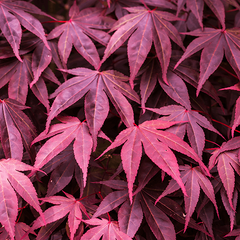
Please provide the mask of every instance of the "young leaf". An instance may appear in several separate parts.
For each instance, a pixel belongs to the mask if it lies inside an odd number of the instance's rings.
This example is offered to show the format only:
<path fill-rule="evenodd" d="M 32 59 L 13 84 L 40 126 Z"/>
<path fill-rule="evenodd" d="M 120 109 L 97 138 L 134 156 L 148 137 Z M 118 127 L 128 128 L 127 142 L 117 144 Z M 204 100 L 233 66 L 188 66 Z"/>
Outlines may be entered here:
<path fill-rule="evenodd" d="M 41 218 L 37 218 L 34 222 L 32 228 L 31 226 L 31 230 L 34 230 L 49 223 L 51 223 L 58 220 L 62 218 L 66 215 L 68 214 L 68 220 L 71 234 L 70 239 L 73 240 L 74 235 L 78 227 L 78 226 L 82 220 L 82 211 L 85 212 L 87 211 L 81 202 L 76 200 L 72 195 L 65 193 L 67 197 L 58 196 L 54 196 L 48 197 L 41 199 L 42 201 L 51 203 L 56 205 L 47 209 L 43 214 L 45 218 L 46 222 L 45 224 Z"/>
<path fill-rule="evenodd" d="M 46 164 L 53 158 L 70 145 L 70 143 L 74 140 L 73 148 L 76 161 L 83 172 L 84 187 L 86 183 L 87 174 L 87 170 L 92 149 L 92 137 L 90 136 L 87 124 L 84 122 L 80 122 L 78 118 L 74 117 L 64 117 L 59 119 L 64 123 L 54 125 L 50 127 L 49 133 L 43 132 L 31 143 L 33 144 L 44 139 L 51 137 L 42 147 L 37 154 L 35 164 L 34 163 L 35 168 L 40 169 Z"/>

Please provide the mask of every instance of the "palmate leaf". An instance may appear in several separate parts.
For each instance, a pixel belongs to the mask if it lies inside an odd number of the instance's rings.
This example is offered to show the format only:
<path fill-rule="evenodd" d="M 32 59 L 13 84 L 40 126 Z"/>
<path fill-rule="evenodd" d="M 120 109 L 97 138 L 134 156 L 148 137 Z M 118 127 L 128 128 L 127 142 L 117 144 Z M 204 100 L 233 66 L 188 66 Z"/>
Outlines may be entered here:
<path fill-rule="evenodd" d="M 74 139 L 73 148 L 75 158 L 80 168 L 82 169 L 83 175 L 84 186 L 85 186 L 87 177 L 87 170 L 91 153 L 92 151 L 93 142 L 86 122 L 80 122 L 78 118 L 74 117 L 63 117 L 58 119 L 63 122 L 62 123 L 51 126 L 49 131 L 47 134 L 44 130 L 32 143 L 33 144 L 44 139 L 51 137 L 41 148 L 37 154 L 35 164 L 34 163 L 35 168 L 39 169 L 46 165 L 50 160 L 56 156 L 70 145 Z M 67 176 L 71 177 L 69 173 L 65 171 L 69 168 L 62 169 L 62 174 L 67 174 Z M 55 174 L 60 174 L 59 169 Z M 68 170 L 73 172 L 73 168 Z"/>
<path fill-rule="evenodd" d="M 99 131 L 108 115 L 109 109 L 109 105 L 108 96 L 113 104 L 125 125 L 128 126 L 133 126 L 133 111 L 131 106 L 124 96 L 124 95 L 135 102 L 139 102 L 139 96 L 132 90 L 128 84 L 124 82 L 128 79 L 127 77 L 117 71 L 109 70 L 101 72 L 92 70 L 85 68 L 77 68 L 70 70 L 65 70 L 63 71 L 77 76 L 70 79 L 62 84 L 50 97 L 55 99 L 50 110 L 45 128 L 48 130 L 51 120 L 61 112 L 79 100 L 85 95 L 85 113 L 90 132 L 93 137 L 93 149 L 95 150 L 97 143 L 97 136 Z"/>
<path fill-rule="evenodd" d="M 45 45 L 36 42 L 37 46 L 33 53 L 32 59 L 30 54 L 22 56 L 23 58 L 22 62 L 17 61 L 19 60 L 14 60 L 10 62 L 3 63 L 0 67 L 2 74 L 0 74 L 0 88 L 1 88 L 8 83 L 8 96 L 13 99 L 25 105 L 27 99 L 28 91 L 28 86 L 30 86 L 33 93 L 42 104 L 46 107 L 48 112 L 50 108 L 48 98 L 48 93 L 46 85 L 44 79 L 47 79 L 55 84 L 60 85 L 60 83 L 50 68 L 47 67 L 47 66 L 51 60 L 51 53 L 48 58 L 47 56 L 38 57 L 40 52 L 44 51 L 49 53 L 49 50 L 46 50 Z M 42 58 L 46 58 L 46 59 L 41 61 Z"/>
<path fill-rule="evenodd" d="M 34 230 L 41 227 L 46 225 L 47 224 L 54 222 L 62 218 L 67 215 L 68 215 L 68 221 L 70 228 L 70 239 L 73 240 L 74 235 L 78 227 L 82 220 L 82 213 L 87 214 L 86 210 L 81 201 L 77 201 L 73 196 L 67 193 L 65 193 L 66 197 L 60 196 L 54 196 L 46 197 L 41 199 L 42 201 L 47 202 L 54 204 L 56 205 L 54 206 L 49 208 L 45 211 L 43 213 L 44 218 L 45 216 L 46 223 L 44 223 L 44 221 L 40 217 L 35 220 L 30 230 Z"/>
<path fill-rule="evenodd" d="M 185 194 L 184 198 L 185 204 L 186 218 L 184 231 L 186 230 L 190 219 L 194 211 L 198 201 L 200 193 L 200 188 L 201 188 L 211 201 L 213 203 L 218 215 L 219 215 L 214 193 L 213 187 L 209 179 L 204 175 L 202 173 L 198 167 L 193 168 L 187 165 L 183 166 L 180 166 L 181 174 L 181 178 L 186 187 L 187 197 Z M 156 203 L 163 197 L 179 189 L 178 185 L 174 179 L 172 179 L 169 184 L 168 186 L 165 190 L 158 198 L 155 203 Z"/>
<path fill-rule="evenodd" d="M 194 36 L 199 36 L 199 38 L 193 40 L 188 46 L 185 52 L 181 58 L 175 66 L 175 68 L 183 61 L 190 56 L 203 48 L 201 56 L 200 65 L 200 77 L 198 86 L 197 91 L 197 95 L 198 95 L 202 87 L 205 82 L 209 77 L 218 67 L 222 61 L 224 53 L 229 63 L 232 67 L 240 79 L 240 59 L 239 57 L 240 53 L 239 46 L 240 48 L 239 30 L 234 28 L 230 29 L 222 29 L 204 28 L 203 30 L 199 29 L 195 30 L 186 34 Z"/>
<path fill-rule="evenodd" d="M 1 17 L 0 24 L 0 28 L 7 41 L 8 41 L 12 48 L 16 57 L 17 57 L 19 61 L 23 61 L 22 60 L 19 54 L 19 48 L 22 36 L 22 32 L 21 25 L 41 39 L 44 43 L 48 49 L 50 49 L 45 36 L 44 30 L 40 22 L 35 18 L 27 12 L 31 12 L 31 13 L 47 15 L 35 6 L 30 3 L 25 2 L 21 1 L 12 2 L 7 0 L 2 0 L 0 3 L 0 13 Z"/>
<path fill-rule="evenodd" d="M 26 231 L 27 233 L 30 229 L 30 227 L 23 222 L 19 222 L 15 224 L 15 240 L 30 240 L 29 236 L 26 236 Z M 0 233 L 1 231 L 0 235 L 0 239 L 9 239 L 10 237 L 7 231 L 3 228 L 3 229 L 2 233 L 0 228 Z M 32 232 L 28 232 L 35 235 L 37 234 L 33 231 L 30 231 Z"/>
<path fill-rule="evenodd" d="M 49 33 L 48 40 L 56 38 L 60 36 L 58 44 L 58 50 L 60 54 L 63 64 L 66 64 L 71 51 L 73 45 L 80 54 L 92 65 L 97 69 L 99 67 L 100 59 L 96 48 L 89 36 L 103 45 L 107 45 L 110 35 L 107 33 L 97 29 L 109 29 L 115 21 L 108 17 L 101 16 L 101 10 L 97 8 L 88 8 L 80 11 L 75 1 L 72 7 L 70 8 L 69 13 L 70 20 L 63 24 L 58 26 Z"/>
<path fill-rule="evenodd" d="M 33 170 L 33 167 L 14 159 L 10 158 L 8 159 L 2 159 L 0 162 L 0 203 L 1 215 L 0 222 L 5 228 L 9 235 L 12 240 L 14 240 L 15 230 L 15 222 L 17 217 L 18 209 L 17 210 L 18 205 L 17 196 L 15 191 L 27 202 L 38 212 L 39 212 L 41 221 L 45 222 L 43 214 L 39 204 L 36 191 L 28 177 L 18 171 L 24 171 Z"/>
<path fill-rule="evenodd" d="M 31 143 L 36 136 L 35 127 L 27 116 L 21 111 L 29 107 L 27 107 L 12 99 L 5 99 L 0 101 L 0 137 L 3 150 L 6 158 L 14 158 L 22 161 L 23 151 L 23 145 L 32 158 L 35 158 L 31 148 Z"/>
<path fill-rule="evenodd" d="M 81 239 L 84 240 L 100 240 L 102 236 L 104 237 L 101 239 L 112 240 L 129 240 L 133 239 L 131 238 L 126 234 L 120 231 L 119 228 L 118 223 L 113 221 L 110 221 L 106 219 L 101 219 L 93 218 L 89 220 L 85 220 L 84 222 L 90 225 L 93 225 L 98 226 L 89 230 L 83 235 Z"/>
<path fill-rule="evenodd" d="M 100 157 L 110 150 L 124 144 L 121 151 L 122 165 L 127 177 L 128 182 L 129 196 L 131 202 L 132 199 L 133 184 L 138 171 L 139 166 L 142 154 L 142 144 L 147 155 L 157 166 L 168 174 L 174 179 L 175 179 L 181 188 L 184 194 L 186 194 L 186 190 L 180 176 L 178 163 L 176 157 L 170 149 L 171 148 L 188 156 L 195 160 L 207 174 L 209 174 L 206 167 L 197 155 L 189 145 L 181 139 L 174 134 L 166 131 L 158 130 L 159 129 L 165 129 L 170 127 L 180 122 L 170 122 L 158 120 L 153 120 L 151 121 L 147 121 L 143 123 L 138 126 L 129 127 L 121 132 L 116 138 L 112 144 L 100 155 Z"/>
<path fill-rule="evenodd" d="M 173 133 L 180 137 L 184 137 L 186 131 L 188 136 L 190 143 L 192 147 L 199 156 L 202 156 L 202 152 L 205 144 L 205 135 L 201 127 L 203 127 L 220 135 L 221 137 L 221 135 L 211 124 L 206 118 L 195 111 L 190 109 L 187 109 L 179 105 L 168 105 L 170 106 L 163 107 L 159 109 L 147 108 L 145 108 L 151 111 L 152 111 L 161 115 L 169 115 L 169 116 L 161 118 L 162 120 L 167 121 L 184 121 L 186 122 L 185 129 L 178 127 L 180 128 L 177 127 L 171 131 Z"/>
<path fill-rule="evenodd" d="M 240 96 L 236 101 L 235 110 L 234 119 L 232 128 L 231 133 L 232 131 L 232 137 L 234 136 L 234 132 L 236 128 L 240 125 Z M 238 83 L 234 85 L 229 87 L 220 89 L 221 90 L 231 90 L 240 91 L 240 83 Z"/>
<path fill-rule="evenodd" d="M 225 189 L 229 203 L 232 209 L 234 209 L 233 204 L 233 195 L 235 183 L 235 176 L 234 169 L 239 176 L 240 174 L 239 153 L 240 142 L 240 137 L 236 137 L 231 139 L 227 142 L 223 143 L 222 146 L 213 153 L 209 161 L 209 167 L 210 171 L 217 163 L 217 167 L 218 173 Z"/>
<path fill-rule="evenodd" d="M 131 8 L 126 8 L 130 13 L 117 21 L 112 28 L 111 31 L 116 31 L 112 36 L 108 44 L 103 58 L 101 62 L 103 62 L 115 51 L 129 38 L 128 45 L 128 54 L 130 69 L 130 83 L 133 88 L 133 81 L 151 48 L 153 41 L 155 47 L 158 58 L 161 64 L 163 80 L 167 83 L 167 70 L 169 65 L 171 54 L 171 47 L 170 38 L 181 47 L 184 49 L 180 36 L 177 30 L 169 21 L 173 21 L 178 20 L 173 14 L 166 12 L 155 10 L 151 11 L 143 7 L 129 7 Z"/>

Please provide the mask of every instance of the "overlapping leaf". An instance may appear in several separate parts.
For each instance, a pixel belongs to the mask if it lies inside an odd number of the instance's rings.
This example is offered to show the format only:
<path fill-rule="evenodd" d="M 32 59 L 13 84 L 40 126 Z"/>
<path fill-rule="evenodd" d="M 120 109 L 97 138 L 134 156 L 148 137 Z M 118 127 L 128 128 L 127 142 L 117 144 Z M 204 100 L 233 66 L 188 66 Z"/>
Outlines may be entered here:
<path fill-rule="evenodd" d="M 93 136 L 94 150 L 96 147 L 96 142 L 98 133 L 104 122 L 109 112 L 109 106 L 108 97 L 109 97 L 125 125 L 128 126 L 133 126 L 133 111 L 131 106 L 124 96 L 125 96 L 134 101 L 139 102 L 139 96 L 132 90 L 128 84 L 124 82 L 128 78 L 119 72 L 111 70 L 101 72 L 83 68 L 75 68 L 77 69 L 67 70 L 65 72 L 75 75 L 77 75 L 77 77 L 72 78 L 65 82 L 50 96 L 51 98 L 56 97 L 51 107 L 46 126 L 48 128 L 52 119 L 58 115 L 62 111 L 76 102 L 85 95 L 85 113 L 90 132 Z"/>
<path fill-rule="evenodd" d="M 201 127 L 203 127 L 220 135 L 221 135 L 210 123 L 205 117 L 201 115 L 197 112 L 189 109 L 187 109 L 179 105 L 168 105 L 170 106 L 163 107 L 159 109 L 147 108 L 147 109 L 152 111 L 161 115 L 169 115 L 169 116 L 161 118 L 162 120 L 167 121 L 184 121 L 188 123 L 182 127 L 183 126 L 175 127 L 171 132 L 182 138 L 184 137 L 186 130 L 187 132 L 190 143 L 192 147 L 199 156 L 201 156 L 205 143 L 205 135 Z"/>
<path fill-rule="evenodd" d="M 62 121 L 62 123 L 51 126 L 48 133 L 43 132 L 31 143 L 33 144 L 44 139 L 51 137 L 42 147 L 37 154 L 35 163 L 34 167 L 39 169 L 41 168 L 66 148 L 70 145 L 70 144 L 74 139 L 73 149 L 76 161 L 81 169 L 82 169 L 83 173 L 84 186 L 85 186 L 87 177 L 87 170 L 91 153 L 92 151 L 93 142 L 86 122 L 80 122 L 78 118 L 74 117 L 64 117 L 58 119 Z M 66 174 L 71 177 L 67 171 L 68 167 L 61 170 L 62 174 Z M 55 174 L 60 174 L 59 169 Z M 68 169 L 73 172 L 74 168 Z"/>
<path fill-rule="evenodd" d="M 194 211 L 198 201 L 200 193 L 200 188 L 201 188 L 211 201 L 214 205 L 217 212 L 218 214 L 218 209 L 215 198 L 213 187 L 211 183 L 207 177 L 200 171 L 199 167 L 197 167 L 193 168 L 187 165 L 183 166 L 180 166 L 181 173 L 181 177 L 184 184 L 185 184 L 187 195 L 184 196 L 185 205 L 186 217 L 185 228 L 184 228 L 186 231 L 190 218 Z M 173 178 L 164 192 L 160 195 L 156 201 L 157 202 L 163 197 L 179 189 L 179 186 Z"/>
<path fill-rule="evenodd" d="M 134 7 L 138 5 L 136 4 L 142 4 L 142 1 L 140 0 L 131 0 L 127 1 L 123 0 L 117 0 L 112 1 L 108 0 L 110 3 L 106 12 L 106 14 L 112 13 L 114 10 L 117 17 L 119 19 L 128 13 L 126 9 L 126 7 Z M 147 5 L 155 7 L 165 8 L 172 9 L 176 9 L 175 5 L 174 5 L 170 2 L 166 0 L 156 1 L 158 0 L 144 0 L 144 3 Z"/>
<path fill-rule="evenodd" d="M 41 103 L 46 107 L 47 111 L 49 111 L 48 91 L 45 83 L 44 78 L 49 80 L 58 85 L 60 85 L 60 83 L 50 68 L 46 68 L 49 62 L 44 60 L 46 64 L 41 64 L 40 63 L 41 59 L 31 59 L 31 55 L 24 55 L 22 63 L 16 60 L 2 64 L 0 68 L 2 74 L 0 74 L 0 81 L 1 79 L 0 88 L 1 88 L 8 83 L 8 96 L 13 99 L 14 99 L 23 104 L 25 104 L 27 99 L 28 91 L 28 85 L 30 86 L 32 91 Z M 36 52 L 40 51 L 35 49 L 33 54 L 33 58 L 36 58 Z M 39 66 L 42 65 L 40 72 L 39 72 Z M 45 48 L 45 46 L 40 44 L 41 47 Z M 33 75 L 32 66 L 33 65 L 34 74 Z M 34 75 L 35 74 L 36 78 L 34 80 Z M 38 75 L 42 72 L 41 76 Z"/>
<path fill-rule="evenodd" d="M 156 49 L 156 52 L 162 68 L 162 73 L 164 81 L 167 82 L 167 70 L 169 65 L 171 54 L 171 47 L 170 38 L 176 43 L 183 48 L 182 41 L 179 34 L 177 30 L 169 21 L 173 21 L 178 20 L 173 14 L 166 12 L 155 10 L 150 10 L 143 7 L 129 7 L 131 8 L 126 8 L 130 13 L 117 21 L 114 25 L 111 31 L 116 31 L 112 36 L 107 46 L 102 62 L 103 62 L 115 51 L 130 37 L 128 44 L 128 54 L 130 69 L 130 83 L 133 88 L 133 81 L 141 66 L 145 60 L 151 48 L 153 42 Z"/>
<path fill-rule="evenodd" d="M 237 29 L 221 29 L 205 28 L 202 30 L 198 29 L 186 34 L 194 36 L 199 36 L 199 38 L 193 40 L 188 46 L 185 52 L 181 58 L 176 65 L 175 68 L 184 60 L 203 48 L 201 56 L 200 65 L 200 77 L 198 86 L 197 91 L 197 96 L 202 88 L 202 86 L 209 77 L 218 67 L 222 61 L 224 53 L 229 63 L 232 67 L 240 79 L 240 60 L 239 56 L 240 54 L 239 45 L 240 47 L 239 30 Z"/>
<path fill-rule="evenodd" d="M 240 96 L 236 101 L 235 110 L 234 119 L 232 129 L 232 137 L 234 136 L 234 132 L 236 128 L 240 125 Z M 222 90 L 231 90 L 240 91 L 240 83 L 238 83 L 233 86 L 225 88 L 219 89 Z"/>
<path fill-rule="evenodd" d="M 106 219 L 101 219 L 93 218 L 89 220 L 85 220 L 84 222 L 90 225 L 94 225 L 98 227 L 96 227 L 92 228 L 85 233 L 82 237 L 81 239 L 84 240 L 100 240 L 103 235 L 103 239 L 122 240 L 131 240 L 131 238 L 127 235 L 119 230 L 119 228 L 118 223 L 114 221 L 110 221 Z"/>
<path fill-rule="evenodd" d="M 234 138 L 233 138 L 227 142 L 222 144 L 222 145 L 219 149 L 214 152 L 209 161 L 209 167 L 210 171 L 217 163 L 217 169 L 221 180 L 226 191 L 228 200 L 231 207 L 232 209 L 233 207 L 233 200 L 232 202 L 235 183 L 235 176 L 234 169 L 239 176 L 240 174 L 239 153 L 239 148 L 240 144 L 239 143 L 240 137 L 236 137 Z"/>
<path fill-rule="evenodd" d="M 6 158 L 13 158 L 21 160 L 23 155 L 23 145 L 32 158 L 35 158 L 31 149 L 31 143 L 36 136 L 35 127 L 25 113 L 21 111 L 27 108 L 27 107 L 12 99 L 5 99 L 0 101 L 0 130 L 1 142 L 4 153 Z"/>
<path fill-rule="evenodd" d="M 27 233 L 30 229 L 30 227 L 23 222 L 19 222 L 15 224 L 15 240 L 30 240 L 29 236 L 26 236 L 26 231 Z M 7 231 L 3 228 L 2 233 L 0 228 L 0 233 L 1 231 L 0 235 L 0 239 L 9 239 L 10 236 L 9 235 Z M 33 231 L 30 232 L 30 233 L 35 235 L 37 234 Z"/>
<path fill-rule="evenodd" d="M 129 127 L 121 132 L 116 138 L 114 142 L 101 154 L 101 156 L 111 149 L 115 148 L 123 144 L 124 144 L 121 151 L 121 156 L 122 160 L 123 168 L 126 174 L 128 182 L 129 194 L 130 201 L 132 201 L 132 196 L 133 184 L 135 180 L 140 162 L 142 154 L 142 143 L 144 148 L 145 152 L 148 156 L 157 166 L 168 174 L 177 181 L 185 195 L 186 191 L 184 185 L 180 176 L 178 163 L 176 158 L 174 154 L 170 149 L 171 148 L 188 156 L 195 160 L 207 173 L 206 167 L 197 155 L 189 145 L 181 139 L 174 134 L 169 132 L 157 129 L 165 129 L 170 127 L 176 124 L 175 122 L 170 122 L 158 120 L 153 120 L 151 121 L 147 121 L 143 123 L 138 126 Z"/>
<path fill-rule="evenodd" d="M 82 220 L 82 213 L 87 214 L 86 210 L 82 203 L 81 202 L 76 200 L 73 196 L 67 193 L 65 193 L 66 197 L 60 196 L 56 196 L 46 197 L 41 199 L 42 201 L 47 202 L 54 204 L 55 204 L 55 206 L 48 208 L 45 212 L 44 210 L 43 215 L 45 218 L 46 223 L 44 223 L 44 221 L 40 217 L 35 220 L 31 229 L 32 230 L 38 229 L 42 226 L 46 225 L 46 224 L 54 222 L 62 218 L 67 215 L 68 215 L 68 221 L 70 228 L 71 236 L 70 234 L 70 239 L 73 240 L 74 235 L 78 227 Z"/>
<path fill-rule="evenodd" d="M 14 159 L 10 158 L 8 159 L 2 159 L 0 162 L 0 202 L 1 216 L 0 221 L 10 236 L 11 240 L 14 240 L 15 232 L 15 222 L 17 217 L 18 211 L 18 203 L 17 196 L 15 191 L 40 214 L 39 220 L 40 218 L 43 223 L 45 222 L 43 214 L 39 204 L 36 191 L 28 177 L 18 171 L 24 171 L 33 170 L 33 167 Z"/>
<path fill-rule="evenodd" d="M 197 19 L 200 26 L 203 28 L 202 17 L 203 17 L 204 1 L 216 16 L 220 22 L 223 28 L 225 28 L 225 11 L 224 6 L 222 2 L 217 0 L 195 0 L 193 1 L 181 0 L 177 2 L 178 6 L 177 12 L 178 14 L 183 7 L 186 2 L 187 4 L 187 6 L 192 12 Z"/>
<path fill-rule="evenodd" d="M 75 1 L 73 5 L 70 9 L 69 14 L 70 20 L 63 24 L 58 26 L 49 33 L 48 39 L 56 38 L 60 36 L 58 44 L 58 50 L 62 59 L 63 63 L 66 64 L 71 51 L 73 45 L 80 54 L 92 65 L 97 69 L 100 63 L 100 59 L 96 48 L 89 36 L 103 45 L 107 45 L 110 38 L 109 34 L 98 29 L 110 29 L 114 21 L 114 20 L 110 18 L 101 15 L 101 10 L 97 8 L 88 8 L 80 11 Z"/>
<path fill-rule="evenodd" d="M 140 86 L 141 94 L 141 104 L 143 108 L 143 112 L 145 112 L 145 104 L 150 95 L 154 89 L 157 81 L 158 81 L 163 90 L 165 91 L 167 95 L 175 101 L 179 103 L 187 109 L 191 109 L 191 105 L 187 88 L 183 80 L 177 75 L 172 71 L 169 70 L 167 73 L 168 84 L 164 83 L 164 82 L 161 75 L 160 77 L 161 72 L 158 67 L 159 63 L 159 62 L 153 59 L 148 65 L 146 69 L 141 78 Z"/>
<path fill-rule="evenodd" d="M 23 61 L 22 60 L 19 54 L 19 48 L 22 36 L 22 32 L 21 25 L 41 39 L 49 50 L 50 48 L 46 39 L 44 30 L 40 22 L 35 18 L 27 12 L 31 12 L 31 13 L 47 15 L 35 6 L 28 2 L 18 1 L 14 1 L 14 2 L 6 0 L 2 0 L 0 3 L 0 17 L 1 15 L 0 24 L 0 28 L 4 36 L 11 46 L 13 50 L 15 55 L 19 61 Z"/>

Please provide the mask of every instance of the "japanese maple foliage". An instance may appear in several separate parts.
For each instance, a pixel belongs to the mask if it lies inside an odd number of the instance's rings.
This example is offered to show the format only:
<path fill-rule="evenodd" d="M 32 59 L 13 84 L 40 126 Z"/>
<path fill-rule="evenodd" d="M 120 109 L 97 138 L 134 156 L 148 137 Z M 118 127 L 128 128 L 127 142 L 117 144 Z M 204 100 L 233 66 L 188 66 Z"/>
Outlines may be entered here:
<path fill-rule="evenodd" d="M 240 239 L 240 211 L 238 202 L 240 187 L 240 0 L 87 0 L 21 0 L 0 0 L 0 239 L 21 240 L 39 239 L 101 240 L 127 240 L 228 239 Z"/>

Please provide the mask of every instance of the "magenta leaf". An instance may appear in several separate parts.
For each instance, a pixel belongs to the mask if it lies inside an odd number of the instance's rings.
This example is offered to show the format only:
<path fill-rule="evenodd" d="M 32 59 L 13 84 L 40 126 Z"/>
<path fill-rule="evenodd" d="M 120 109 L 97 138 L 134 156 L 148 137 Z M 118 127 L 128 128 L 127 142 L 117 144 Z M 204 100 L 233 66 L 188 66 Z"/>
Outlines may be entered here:
<path fill-rule="evenodd" d="M 107 97 L 108 96 L 116 109 L 122 120 L 126 126 L 133 126 L 133 112 L 130 103 L 126 100 L 125 96 L 134 101 L 139 102 L 138 95 L 123 81 L 128 79 L 122 74 L 118 72 L 110 70 L 102 72 L 95 71 L 84 68 L 78 68 L 64 71 L 78 76 L 70 79 L 61 85 L 50 97 L 56 97 L 50 110 L 46 126 L 47 130 L 51 121 L 55 117 L 62 111 L 70 106 L 81 98 L 86 94 L 85 99 L 85 107 L 86 117 L 90 132 L 93 138 L 94 150 L 96 149 L 96 142 L 98 133 L 104 122 L 109 112 L 109 105 Z"/>
<path fill-rule="evenodd" d="M 213 203 L 218 215 L 218 209 L 215 198 L 213 187 L 207 177 L 204 175 L 202 173 L 198 167 L 193 168 L 187 165 L 183 166 L 179 168 L 182 170 L 181 175 L 184 185 L 185 183 L 186 191 L 187 195 L 184 196 L 185 208 L 186 214 L 186 218 L 184 231 L 186 231 L 190 218 L 194 211 L 196 207 L 199 198 L 200 192 L 200 188 L 201 188 L 211 201 Z M 166 195 L 171 193 L 179 189 L 179 186 L 177 186 L 176 182 L 173 178 L 169 184 L 165 191 L 160 195 L 156 201 L 157 202 L 163 197 Z"/>
<path fill-rule="evenodd" d="M 12 240 L 14 239 L 15 233 L 15 223 L 17 215 L 17 197 L 15 191 L 27 202 L 37 211 L 39 212 L 41 221 L 45 222 L 43 214 L 39 204 L 36 191 L 28 177 L 18 171 L 23 171 L 34 170 L 31 166 L 14 159 L 10 158 L 8 159 L 3 159 L 0 161 L 1 177 L 0 181 L 1 181 L 0 185 L 1 191 L 0 198 L 1 198 L 0 202 L 1 206 L 1 217 L 0 221 L 1 223 L 9 234 Z"/>
<path fill-rule="evenodd" d="M 205 135 L 201 127 L 203 127 L 218 134 L 222 136 L 211 124 L 205 117 L 201 115 L 197 112 L 193 110 L 187 109 L 181 106 L 175 105 L 171 105 L 157 109 L 145 108 L 147 109 L 157 113 L 161 115 L 170 115 L 162 118 L 162 120 L 167 121 L 186 121 L 187 125 L 183 133 L 180 127 L 173 130 L 172 132 L 178 136 L 184 136 L 184 132 L 187 132 L 188 137 L 192 147 L 201 157 L 205 142 Z"/>
<path fill-rule="evenodd" d="M 171 148 L 184 154 L 192 158 L 199 163 L 202 168 L 206 171 L 206 167 L 205 166 L 194 151 L 185 142 L 175 135 L 166 131 L 158 130 L 156 129 L 164 129 L 169 127 L 175 124 L 175 122 L 166 122 L 159 120 L 153 120 L 151 121 L 147 121 L 138 126 L 130 127 L 124 130 L 119 134 L 115 140 L 101 155 L 101 156 L 111 149 L 115 148 L 123 144 L 121 155 L 122 160 L 123 168 L 127 176 L 128 182 L 129 193 L 130 201 L 132 200 L 132 195 L 133 185 L 141 159 L 141 144 L 143 144 L 145 152 L 148 156 L 157 166 L 163 170 L 173 178 L 177 181 L 182 190 L 185 195 L 186 191 L 180 176 L 176 157 L 170 149 Z"/>
<path fill-rule="evenodd" d="M 197 96 L 201 90 L 202 86 L 211 74 L 217 69 L 221 62 L 223 57 L 223 48 L 225 51 L 225 55 L 228 61 L 238 76 L 240 76 L 240 63 L 238 55 L 239 49 L 239 42 L 236 29 L 229 29 L 223 30 L 219 29 L 205 28 L 204 31 L 198 29 L 194 31 L 186 34 L 200 37 L 191 42 L 187 48 L 186 51 L 176 65 L 175 68 L 184 60 L 196 52 L 204 48 L 201 58 L 200 67 L 200 77 L 197 92 Z"/>
<path fill-rule="evenodd" d="M 44 30 L 40 22 L 35 18 L 31 15 L 24 11 L 28 11 L 32 12 L 33 8 L 38 15 L 43 13 L 41 10 L 29 3 L 29 8 L 26 8 L 28 4 L 22 1 L 18 1 L 18 4 L 13 4 L 9 1 L 3 0 L 0 4 L 0 11 L 2 16 L 0 23 L 0 27 L 5 37 L 11 46 L 18 60 L 22 61 L 19 55 L 19 47 L 22 35 L 22 30 L 20 24 L 24 26 L 27 29 L 38 37 L 43 41 L 47 48 L 49 48 L 45 35 Z"/>
<path fill-rule="evenodd" d="M 49 40 L 60 36 L 58 44 L 58 48 L 63 64 L 66 64 L 71 51 L 73 45 L 80 54 L 92 65 L 97 69 L 99 65 L 100 61 L 99 55 L 95 46 L 92 41 L 88 36 L 99 42 L 104 45 L 107 45 L 110 35 L 103 31 L 97 30 L 98 29 L 107 29 L 112 27 L 113 20 L 109 18 L 101 16 L 99 9 L 95 8 L 90 8 L 79 11 L 78 7 L 75 1 L 69 12 L 70 20 L 52 30 L 48 36 Z"/>
<path fill-rule="evenodd" d="M 101 220 L 96 218 L 91 218 L 93 219 L 83 221 L 88 224 L 98 226 L 93 228 L 92 228 L 85 233 L 82 237 L 81 239 L 84 240 L 100 240 L 103 235 L 103 239 L 123 239 L 130 240 L 131 238 L 127 235 L 119 230 L 119 227 L 117 222 L 111 221 L 104 219 Z"/>
<path fill-rule="evenodd" d="M 41 168 L 62 151 L 74 140 L 73 148 L 74 152 L 75 158 L 80 168 L 82 169 L 83 173 L 84 187 L 86 183 L 87 174 L 87 170 L 91 152 L 92 150 L 92 139 L 89 133 L 88 127 L 86 123 L 84 122 L 81 123 L 78 118 L 74 117 L 64 117 L 59 119 L 64 123 L 54 125 L 50 127 L 49 133 L 43 132 L 34 140 L 32 144 L 47 138 L 51 137 L 42 147 L 38 153 L 36 157 L 36 161 L 34 166 L 39 169 Z M 70 177 L 69 172 L 62 172 L 66 174 Z M 57 173 L 59 175 L 59 169 Z M 73 169 L 68 169 L 71 171 Z"/>
<path fill-rule="evenodd" d="M 12 99 L 5 99 L 0 101 L 0 113 L 1 117 L 0 120 L 0 125 L 1 141 L 4 153 L 7 158 L 14 158 L 20 160 L 22 159 L 23 151 L 23 145 L 28 152 L 32 156 L 33 152 L 30 145 L 32 141 L 36 135 L 34 126 L 28 117 L 21 111 L 27 107 Z"/>
<path fill-rule="evenodd" d="M 46 223 L 45 224 L 41 218 L 37 218 L 34 222 L 32 228 L 31 226 L 31 230 L 34 230 L 43 226 L 46 224 L 51 223 L 58 220 L 62 218 L 66 215 L 68 214 L 68 220 L 70 228 L 71 235 L 70 239 L 73 240 L 73 238 L 78 226 L 82 220 L 82 211 L 86 212 L 85 208 L 80 201 L 78 201 L 71 195 L 66 193 L 67 197 L 59 196 L 52 196 L 41 199 L 42 201 L 51 203 L 56 205 L 52 207 L 47 209 L 43 214 L 45 218 Z"/>
<path fill-rule="evenodd" d="M 137 74 L 141 66 L 145 60 L 153 42 L 155 47 L 158 58 L 161 64 L 162 70 L 163 79 L 167 84 L 167 78 L 166 76 L 171 54 L 171 46 L 169 37 L 176 43 L 181 47 L 184 48 L 179 34 L 176 28 L 168 21 L 174 21 L 178 19 L 175 16 L 169 13 L 161 11 L 156 10 L 150 11 L 143 7 L 133 7 L 127 9 L 130 13 L 117 21 L 112 28 L 111 31 L 117 30 L 113 35 L 110 40 L 105 51 L 105 54 L 101 62 L 103 62 L 115 51 L 130 37 L 128 44 L 128 53 L 130 69 L 130 83 L 133 88 L 133 81 Z"/>
<path fill-rule="evenodd" d="M 229 203 L 232 208 L 233 208 L 233 200 L 232 202 L 233 197 L 235 178 L 234 170 L 236 171 L 238 175 L 240 175 L 239 164 L 239 158 L 237 152 L 238 154 L 239 149 L 232 150 L 226 149 L 221 150 L 221 148 L 220 147 L 220 151 L 217 151 L 211 156 L 210 161 L 209 168 L 211 169 L 213 165 L 217 164 L 217 169 L 221 180 L 226 191 Z M 225 145 L 228 145 L 228 141 L 227 143 Z M 224 148 L 223 144 L 222 148 Z"/>

